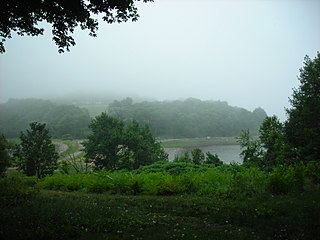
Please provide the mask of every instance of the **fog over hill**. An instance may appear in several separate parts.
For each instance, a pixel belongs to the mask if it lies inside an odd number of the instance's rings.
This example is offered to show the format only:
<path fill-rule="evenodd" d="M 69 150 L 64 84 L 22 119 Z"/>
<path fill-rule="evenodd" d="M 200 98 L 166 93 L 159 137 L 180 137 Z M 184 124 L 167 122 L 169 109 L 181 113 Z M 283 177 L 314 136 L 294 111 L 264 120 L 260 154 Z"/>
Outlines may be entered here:
<path fill-rule="evenodd" d="M 68 95 L 74 92 L 88 93 L 107 92 L 109 96 L 113 93 L 123 93 L 119 99 L 138 96 L 158 100 L 186 99 L 191 97 L 203 100 L 216 100 L 227 101 L 230 105 L 242 107 L 251 111 L 260 106 L 270 115 L 276 114 L 281 120 L 285 120 L 285 107 L 290 107 L 288 100 L 294 87 L 298 86 L 297 76 L 306 54 L 313 58 L 320 46 L 319 10 L 320 2 L 315 0 L 305 1 L 200 1 L 176 1 L 163 0 L 150 3 L 136 2 L 140 17 L 136 23 L 129 22 L 121 24 L 100 24 L 97 38 L 90 38 L 87 32 L 76 29 L 74 35 L 77 44 L 68 53 L 60 54 L 52 41 L 51 28 L 44 23 L 45 35 L 37 37 L 21 37 L 13 34 L 12 38 L 6 41 L 6 53 L 0 55 L 0 101 L 4 102 L 11 98 L 54 98 Z"/>
<path fill-rule="evenodd" d="M 111 98 L 87 98 L 87 104 L 81 101 L 76 104 L 65 104 L 53 102 L 48 100 L 34 99 L 12 99 L 3 104 L 0 104 L 0 132 L 4 133 L 7 137 L 19 137 L 20 131 L 24 131 L 28 126 L 28 124 L 34 121 L 46 123 L 54 137 L 62 137 L 69 136 L 75 138 L 85 138 L 89 132 L 88 126 L 90 119 L 104 112 L 125 122 L 125 124 L 129 124 L 133 121 L 137 121 L 142 125 L 148 124 L 154 136 L 168 138 L 200 137 L 213 136 L 211 137 L 234 136 L 239 136 L 241 129 L 249 129 L 254 135 L 258 134 L 259 126 L 267 115 L 263 109 L 258 107 L 254 111 L 250 111 L 243 108 L 230 106 L 227 102 L 221 101 L 203 101 L 193 98 L 189 98 L 184 100 L 166 101 L 140 101 L 135 101 L 131 98 L 126 98 L 122 100 L 115 100 L 108 104 L 107 103 Z"/>

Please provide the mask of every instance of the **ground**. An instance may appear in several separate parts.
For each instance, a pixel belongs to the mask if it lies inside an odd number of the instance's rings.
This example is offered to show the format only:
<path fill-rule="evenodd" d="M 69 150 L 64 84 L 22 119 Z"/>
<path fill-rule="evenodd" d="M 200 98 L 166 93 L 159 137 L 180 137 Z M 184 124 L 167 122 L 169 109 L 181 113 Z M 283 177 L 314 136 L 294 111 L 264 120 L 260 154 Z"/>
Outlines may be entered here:
<path fill-rule="evenodd" d="M 1 197 L 1 205 L 0 218 L 1 222 L 0 239 L 7 239 L 224 239 L 315 239 L 320 233 L 319 225 L 320 201 L 320 192 L 310 193 L 298 193 L 293 195 L 235 199 L 229 199 L 213 197 L 202 197 L 181 195 L 177 196 L 123 196 L 103 194 L 90 194 L 86 193 L 43 191 L 19 197 Z"/>

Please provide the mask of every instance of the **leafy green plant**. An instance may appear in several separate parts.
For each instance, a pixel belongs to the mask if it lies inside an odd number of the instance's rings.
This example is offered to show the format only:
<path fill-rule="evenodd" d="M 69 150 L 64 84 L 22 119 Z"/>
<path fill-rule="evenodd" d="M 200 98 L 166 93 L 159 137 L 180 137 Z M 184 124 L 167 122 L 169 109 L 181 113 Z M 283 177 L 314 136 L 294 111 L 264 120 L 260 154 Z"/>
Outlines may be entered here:
<path fill-rule="evenodd" d="M 274 194 L 285 194 L 289 192 L 296 191 L 302 191 L 304 186 L 304 173 L 305 169 L 304 165 L 300 164 L 295 164 L 297 165 L 289 165 L 291 166 L 284 165 L 280 165 L 278 166 L 270 173 L 269 178 L 268 188 L 271 193 Z"/>
<path fill-rule="evenodd" d="M 242 171 L 237 172 L 233 177 L 232 192 L 232 194 L 234 194 L 237 196 L 241 195 L 243 196 L 250 197 L 263 194 L 266 190 L 267 180 L 267 174 L 257 168 L 252 167 L 250 168 L 243 168 Z"/>

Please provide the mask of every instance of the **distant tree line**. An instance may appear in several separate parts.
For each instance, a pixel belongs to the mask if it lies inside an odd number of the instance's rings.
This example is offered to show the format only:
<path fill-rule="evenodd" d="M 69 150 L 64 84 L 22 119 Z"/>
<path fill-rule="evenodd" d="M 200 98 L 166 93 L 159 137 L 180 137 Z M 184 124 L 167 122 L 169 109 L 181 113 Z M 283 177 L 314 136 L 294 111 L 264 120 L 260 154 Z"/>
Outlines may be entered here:
<path fill-rule="evenodd" d="M 85 138 L 89 132 L 88 126 L 91 119 L 87 110 L 73 105 L 69 105 L 57 104 L 47 100 L 31 99 L 24 99 L 22 100 L 12 99 L 0 105 L 0 132 L 4 134 L 7 137 L 19 137 L 21 131 L 27 129 L 30 123 L 33 122 L 46 123 L 47 128 L 50 130 L 50 134 L 55 137 Z"/>
<path fill-rule="evenodd" d="M 181 138 L 185 137 L 228 136 L 239 136 L 241 129 L 249 129 L 252 134 L 257 135 L 259 127 L 263 120 L 267 115 L 263 109 L 258 108 L 251 112 L 242 108 L 229 106 L 226 102 L 216 101 L 203 101 L 191 98 L 183 101 L 146 102 L 134 103 L 131 98 L 127 98 L 121 101 L 115 101 L 110 104 L 108 114 L 124 122 L 126 126 L 133 121 L 137 121 L 141 125 L 148 125 L 152 134 L 156 137 L 166 137 Z M 87 109 L 78 107 L 74 105 L 70 105 L 54 103 L 48 100 L 32 99 L 24 99 L 22 100 L 12 99 L 7 102 L 0 105 L 0 131 L 8 138 L 19 137 L 20 131 L 26 130 L 31 122 L 45 123 L 52 136 L 61 138 L 65 137 L 78 138 L 85 138 L 89 134 L 89 130 L 88 126 L 91 120 Z"/>
<path fill-rule="evenodd" d="M 259 126 L 267 115 L 263 109 L 258 108 L 251 112 L 242 108 L 229 106 L 227 102 L 217 101 L 202 101 L 197 99 L 191 98 L 185 100 L 169 101 L 161 101 L 133 103 L 132 98 L 127 98 L 121 101 L 114 101 L 109 107 L 109 114 L 127 123 L 135 120 L 142 124 L 148 124 L 152 133 L 158 137 L 172 137 L 181 138 L 185 137 L 228 136 L 238 136 L 242 129 L 249 129 L 251 133 L 258 134 Z"/>

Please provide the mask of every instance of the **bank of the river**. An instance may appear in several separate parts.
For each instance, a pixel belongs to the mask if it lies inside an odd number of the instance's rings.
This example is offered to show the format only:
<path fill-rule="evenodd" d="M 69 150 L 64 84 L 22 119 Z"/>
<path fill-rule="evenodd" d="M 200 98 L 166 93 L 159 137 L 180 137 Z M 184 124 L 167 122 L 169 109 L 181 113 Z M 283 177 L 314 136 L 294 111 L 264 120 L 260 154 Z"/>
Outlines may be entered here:
<path fill-rule="evenodd" d="M 164 139 L 160 140 L 163 147 L 166 148 L 180 148 L 195 147 L 193 148 L 200 147 L 216 145 L 238 145 L 237 138 L 238 137 L 208 137 L 204 138 L 191 138 L 171 139 Z"/>

